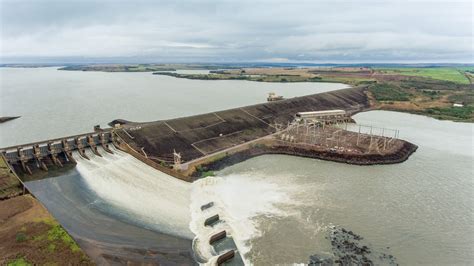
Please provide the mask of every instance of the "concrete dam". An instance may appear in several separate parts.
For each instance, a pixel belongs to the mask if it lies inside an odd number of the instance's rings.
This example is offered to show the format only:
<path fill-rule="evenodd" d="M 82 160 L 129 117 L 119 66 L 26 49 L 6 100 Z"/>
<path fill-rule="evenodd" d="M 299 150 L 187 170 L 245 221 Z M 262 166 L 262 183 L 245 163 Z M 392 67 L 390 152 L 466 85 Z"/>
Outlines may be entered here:
<path fill-rule="evenodd" d="M 145 123 L 138 123 L 116 120 L 111 124 L 120 123 L 123 127 L 115 132 L 136 151 L 144 150 L 150 159 L 155 160 L 173 161 L 173 150 L 180 153 L 183 161 L 189 161 L 208 154 L 270 134 L 276 131 L 275 125 L 285 125 L 292 120 L 297 112 L 306 111 L 313 111 L 333 109 L 342 109 L 352 114 L 369 108 L 369 102 L 363 87 L 346 89 L 277 101 L 270 102 L 188 117 Z"/>
<path fill-rule="evenodd" d="M 97 149 L 98 145 L 102 147 L 104 151 L 112 153 L 108 146 L 112 141 L 112 134 L 111 129 L 101 129 L 97 127 L 95 132 L 93 132 L 43 141 L 1 148 L 0 151 L 10 165 L 19 173 L 26 173 L 31 175 L 36 171 L 40 169 L 48 172 L 48 166 L 52 165 L 61 167 L 65 164 L 72 163 L 76 163 L 71 153 L 76 150 L 84 158 L 89 159 L 84 150 L 87 148 L 91 149 L 94 154 L 101 156 Z"/>
<path fill-rule="evenodd" d="M 102 146 L 106 152 L 111 152 L 108 147 L 110 143 L 156 169 L 186 181 L 193 181 L 201 166 L 205 166 L 209 169 L 238 161 L 265 153 L 286 154 L 358 164 L 372 164 L 397 163 L 407 159 L 410 154 L 416 150 L 416 145 L 397 139 L 397 134 L 391 137 L 362 134 L 355 135 L 345 130 L 336 130 L 319 125 L 294 125 L 295 115 L 300 112 L 330 110 L 337 109 L 346 112 L 346 117 L 337 119 L 333 118 L 323 123 L 345 123 L 349 121 L 352 114 L 369 109 L 369 100 L 364 86 L 357 87 L 270 102 L 181 118 L 140 123 L 118 119 L 111 122 L 112 128 L 101 129 L 97 125 L 91 133 L 14 146 L 0 149 L 1 153 L 15 170 L 29 174 L 39 170 L 48 170 L 48 165 L 61 166 L 66 163 L 75 163 L 70 153 L 76 149 L 82 157 L 88 159 L 84 149 L 89 148 L 100 157 L 96 146 Z M 358 141 L 341 150 L 342 142 L 352 138 Z M 365 141 L 367 147 L 362 147 Z"/>
<path fill-rule="evenodd" d="M 110 157 L 112 153 L 127 153 L 157 170 L 187 182 L 192 182 L 203 176 L 202 172 L 215 170 L 262 154 L 286 154 L 361 165 L 397 163 L 404 161 L 416 150 L 417 146 L 408 142 L 398 139 L 398 131 L 385 129 L 381 135 L 374 134 L 371 127 L 369 133 L 356 132 L 347 130 L 347 124 L 352 122 L 351 115 L 370 108 L 365 86 L 270 102 L 181 118 L 140 123 L 117 119 L 110 123 L 111 128 L 103 129 L 94 126 L 94 132 L 9 147 L 0 149 L 1 154 L 8 163 L 12 172 L 23 182 L 44 178 L 47 171 L 59 169 L 66 165 L 70 167 L 76 167 L 76 159 L 84 165 L 95 162 L 89 158 Z M 214 213 L 214 202 L 211 200 L 196 207 L 199 218 L 196 226 L 202 234 L 198 236 L 201 249 L 205 251 L 201 262 L 207 262 L 210 257 L 219 265 L 229 260 L 239 261 L 240 253 L 227 229 L 222 227 L 225 221 L 220 218 L 219 213 Z M 207 250 L 216 243 L 227 241 L 232 248 L 217 252 L 211 256 Z M 304 116 L 311 116 L 318 112 L 317 120 L 306 120 Z M 342 115 L 325 115 L 335 113 Z M 71 154 L 75 151 L 76 157 Z"/>
<path fill-rule="evenodd" d="M 352 88 L 270 102 L 188 117 L 144 123 L 138 123 L 121 120 L 115 120 L 110 124 L 114 126 L 115 144 L 132 155 L 160 170 L 166 172 L 184 180 L 193 181 L 192 176 L 204 165 L 210 170 L 214 169 L 213 164 L 222 165 L 223 161 L 234 163 L 249 157 L 267 153 L 286 154 L 324 159 L 355 164 L 373 164 L 396 163 L 407 159 L 410 154 L 416 150 L 416 145 L 396 139 L 397 135 L 393 137 L 379 136 L 374 140 L 373 134 L 363 136 L 346 133 L 345 139 L 357 138 L 357 147 L 362 143 L 361 138 L 367 141 L 367 147 L 352 154 L 348 154 L 353 148 L 338 152 L 332 150 L 342 145 L 330 145 L 327 140 L 339 138 L 342 132 L 317 132 L 328 135 L 322 150 L 315 149 L 314 145 L 299 145 L 282 141 L 285 137 L 280 133 L 285 132 L 289 134 L 290 125 L 298 112 L 330 110 L 339 109 L 345 111 L 348 119 L 341 121 L 331 119 L 331 123 L 346 122 L 355 113 L 369 109 L 369 101 L 365 87 Z M 295 134 L 291 135 L 292 140 L 303 139 L 297 125 Z M 391 145 L 395 142 L 396 148 L 386 151 L 387 142 Z M 236 161 L 227 157 L 237 157 Z M 386 152 L 379 152 L 383 148 Z M 306 132 L 311 128 L 306 127 Z M 374 146 L 380 147 L 373 150 Z M 314 126 L 310 130 L 316 130 Z"/>

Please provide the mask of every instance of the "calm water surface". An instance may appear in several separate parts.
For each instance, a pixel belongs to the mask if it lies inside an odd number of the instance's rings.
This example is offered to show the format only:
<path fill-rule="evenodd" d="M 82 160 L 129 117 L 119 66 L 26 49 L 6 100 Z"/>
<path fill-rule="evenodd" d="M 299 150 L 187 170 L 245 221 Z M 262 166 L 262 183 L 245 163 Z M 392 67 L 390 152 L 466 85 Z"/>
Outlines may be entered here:
<path fill-rule="evenodd" d="M 83 133 L 92 131 L 93 126 L 99 124 L 105 128 L 110 121 L 119 118 L 135 121 L 150 121 L 180 117 L 264 102 L 268 92 L 275 92 L 286 97 L 293 97 L 344 88 L 348 86 L 342 84 L 320 83 L 269 83 L 242 81 L 214 81 L 181 79 L 148 73 L 114 73 L 71 71 L 59 71 L 54 68 L 0 68 L 0 116 L 23 116 L 18 119 L 0 124 L 0 147 Z M 198 70 L 191 70 L 187 72 L 195 72 Z"/>

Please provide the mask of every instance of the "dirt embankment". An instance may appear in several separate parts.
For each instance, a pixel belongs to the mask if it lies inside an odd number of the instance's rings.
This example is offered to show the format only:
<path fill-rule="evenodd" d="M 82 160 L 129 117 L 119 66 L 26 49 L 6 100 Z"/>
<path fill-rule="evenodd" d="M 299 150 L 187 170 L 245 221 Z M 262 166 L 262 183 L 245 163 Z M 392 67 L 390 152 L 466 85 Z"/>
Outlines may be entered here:
<path fill-rule="evenodd" d="M 22 186 L 18 178 L 14 175 L 12 170 L 7 163 L 4 157 L 0 155 L 0 200 L 2 200 L 10 198 L 15 197 L 22 194 L 23 192 Z"/>
<path fill-rule="evenodd" d="M 116 130 L 117 134 L 132 148 L 158 163 L 162 162 L 173 163 L 173 150 L 181 154 L 183 162 L 189 161 L 212 153 L 263 137 L 275 132 L 275 124 L 286 126 L 288 122 L 294 119 L 296 112 L 335 109 L 344 109 L 350 114 L 369 108 L 369 103 L 364 86 L 293 98 L 281 101 L 271 102 L 194 116 L 155 122 L 125 124 L 121 130 Z"/>
<path fill-rule="evenodd" d="M 0 202 L 0 265 L 5 265 L 9 263 L 28 263 L 36 265 L 91 265 L 93 264 L 72 239 L 39 202 L 30 195 L 23 195 Z"/>

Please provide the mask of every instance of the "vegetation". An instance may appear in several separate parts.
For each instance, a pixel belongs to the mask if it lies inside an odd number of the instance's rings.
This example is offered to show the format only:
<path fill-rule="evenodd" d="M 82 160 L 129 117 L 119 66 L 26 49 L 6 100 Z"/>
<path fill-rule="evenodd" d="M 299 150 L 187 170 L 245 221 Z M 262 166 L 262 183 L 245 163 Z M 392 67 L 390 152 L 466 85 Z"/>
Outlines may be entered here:
<path fill-rule="evenodd" d="M 11 266 L 29 266 L 33 264 L 28 263 L 28 261 L 24 258 L 18 258 L 13 260 L 6 265 Z"/>
<path fill-rule="evenodd" d="M 159 75 L 163 75 L 170 76 L 178 78 L 195 79 L 204 80 L 244 80 L 260 82 L 280 82 L 284 83 L 289 82 L 338 82 L 351 84 L 355 84 L 361 82 L 374 82 L 370 79 L 353 79 L 347 78 L 325 77 L 309 77 L 294 75 L 252 75 L 230 74 L 215 73 L 205 74 L 182 74 L 171 72 L 156 72 L 152 74 Z"/>
<path fill-rule="evenodd" d="M 169 67 L 166 65 L 143 64 L 135 65 L 116 65 L 110 64 L 112 65 L 84 65 L 86 66 L 81 65 L 69 66 L 59 68 L 59 70 L 80 71 L 91 71 L 112 72 L 142 72 L 165 71 L 174 71 L 177 69 Z"/>
<path fill-rule="evenodd" d="M 0 202 L 0 208 L 2 211 L 3 222 L 6 226 L 4 231 L 0 236 L 0 265 L 92 265 L 92 262 L 80 248 L 72 238 L 46 210 L 39 202 L 30 195 L 23 195 Z"/>
<path fill-rule="evenodd" d="M 198 177 L 203 178 L 211 176 L 215 176 L 215 175 L 214 171 L 211 171 L 207 169 L 207 168 L 200 165 L 199 164 L 196 168 L 196 173 Z"/>
<path fill-rule="evenodd" d="M 474 111 L 474 107 L 470 106 L 465 106 L 463 107 L 448 107 L 440 108 L 438 107 L 434 108 L 430 108 L 426 110 L 426 113 L 436 118 L 444 120 L 449 120 L 460 121 L 472 119 L 472 118 Z"/>
<path fill-rule="evenodd" d="M 252 147 L 258 149 L 264 149 L 268 147 L 264 144 L 262 143 L 255 143 L 257 144 L 253 144 Z"/>
<path fill-rule="evenodd" d="M 211 176 L 215 176 L 215 175 L 214 171 L 205 171 L 203 172 L 202 172 L 200 176 L 204 178 L 207 177 Z"/>
<path fill-rule="evenodd" d="M 474 106 L 474 90 L 470 89 L 468 90 L 464 90 L 460 91 L 457 93 L 449 95 L 448 98 L 449 101 L 455 103 L 461 103 L 467 106 Z"/>
<path fill-rule="evenodd" d="M 216 70 L 221 68 L 221 66 L 209 65 L 182 64 L 181 64 L 93 64 L 89 65 L 72 65 L 60 68 L 58 70 L 79 71 L 89 71 L 112 72 L 143 72 L 166 71 L 175 71 L 178 69 L 185 70 L 200 69 Z M 230 66 L 226 66 L 227 70 L 228 69 L 234 68 Z"/>
<path fill-rule="evenodd" d="M 24 232 L 18 232 L 16 236 L 16 241 L 19 242 L 23 242 L 27 240 L 27 238 Z"/>
<path fill-rule="evenodd" d="M 370 90 L 377 101 L 408 101 L 410 96 L 410 94 L 403 91 L 391 84 L 377 84 L 369 87 L 369 91 Z"/>
<path fill-rule="evenodd" d="M 474 67 L 470 66 L 416 67 L 377 67 L 373 68 L 360 66 L 315 68 L 279 67 L 268 68 L 264 67 L 243 68 L 238 66 L 155 64 L 141 64 L 139 65 L 97 65 L 68 67 L 64 69 L 71 70 L 96 71 L 118 71 L 135 72 L 152 71 L 157 75 L 166 75 L 181 78 L 205 80 L 244 80 L 262 82 L 335 82 L 358 86 L 367 86 L 369 92 L 372 96 L 371 104 L 373 109 L 382 109 L 416 113 L 426 115 L 440 119 L 449 119 L 459 121 L 474 121 L 472 110 L 474 103 L 473 89 L 471 84 L 474 79 Z M 176 69 L 207 69 L 211 70 L 209 74 L 184 74 L 173 72 L 162 72 Z M 199 175 L 210 175 L 213 173 L 202 170 Z M 453 103 L 461 103 L 465 106 L 453 108 Z"/>
<path fill-rule="evenodd" d="M 72 238 L 57 222 L 47 221 L 52 227 L 51 228 L 47 233 L 47 239 L 52 242 L 59 241 L 61 241 L 67 246 L 74 252 L 76 252 L 80 251 L 80 248 Z M 55 246 L 54 243 L 50 243 L 51 246 L 51 244 Z M 54 252 L 54 248 L 53 246 L 53 250 Z"/>
<path fill-rule="evenodd" d="M 255 68 L 218 71 L 213 71 L 209 74 L 184 74 L 160 72 L 153 74 L 167 75 L 179 78 L 210 80 L 244 80 L 264 82 L 338 82 L 356 86 L 365 85 L 372 96 L 372 107 L 376 109 L 386 109 L 421 114 L 441 119 L 449 119 L 459 121 L 474 121 L 474 116 L 469 106 L 474 106 L 474 96 L 470 87 L 471 76 L 474 68 L 470 67 L 455 68 L 451 67 L 401 68 L 379 68 L 350 67 L 346 68 L 323 68 L 319 69 L 311 68 Z M 454 109 L 452 103 L 463 103 L 466 107 Z"/>
<path fill-rule="evenodd" d="M 432 78 L 433 79 L 449 81 L 462 84 L 470 84 L 469 79 L 465 76 L 464 72 L 466 71 L 473 70 L 474 68 L 470 67 L 462 68 L 440 67 L 430 67 L 428 68 L 388 68 L 378 69 L 381 73 L 388 74 L 397 74 L 411 76 L 416 76 Z"/>

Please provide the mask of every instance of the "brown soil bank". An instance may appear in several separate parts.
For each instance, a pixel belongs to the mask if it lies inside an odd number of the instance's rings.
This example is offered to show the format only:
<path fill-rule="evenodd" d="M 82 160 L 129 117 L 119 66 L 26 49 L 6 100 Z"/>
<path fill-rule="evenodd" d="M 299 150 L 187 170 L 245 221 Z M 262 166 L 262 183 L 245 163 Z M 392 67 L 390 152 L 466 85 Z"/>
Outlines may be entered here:
<path fill-rule="evenodd" d="M 173 159 L 173 149 L 181 154 L 183 162 L 188 161 L 268 135 L 276 131 L 274 125 L 278 123 L 286 126 L 287 122 L 292 120 L 297 112 L 333 109 L 343 109 L 352 114 L 368 108 L 369 101 L 365 92 L 365 87 L 352 88 L 288 99 L 283 101 L 271 102 L 188 117 L 147 123 L 125 123 L 123 128 L 115 131 L 122 141 L 127 143 L 130 148 L 159 163 L 166 162 L 171 163 Z M 120 121 L 115 120 L 112 124 Z"/>
<path fill-rule="evenodd" d="M 54 219 L 38 201 L 29 195 L 25 195 L 5 200 L 0 202 L 0 265 L 6 265 L 10 263 L 19 263 L 19 265 L 44 265 L 48 264 L 55 265 L 91 265 L 93 264 L 85 254 L 80 249 L 75 242 Z"/>
<path fill-rule="evenodd" d="M 291 146 L 281 142 L 275 141 L 270 144 L 256 144 L 249 148 L 217 159 L 213 161 L 208 161 L 200 165 L 200 172 L 193 172 L 192 175 L 196 177 L 200 175 L 202 171 L 211 171 L 220 170 L 226 167 L 246 160 L 255 157 L 268 154 L 276 154 L 297 156 L 332 161 L 357 165 L 366 165 L 389 164 L 399 163 L 408 159 L 410 155 L 414 153 L 419 148 L 415 145 L 406 141 L 398 140 L 400 142 L 396 149 L 384 154 L 380 153 L 368 153 L 366 154 L 331 151 L 327 149 L 320 149 L 313 147 L 310 148 L 303 145 L 292 144 Z"/>
<path fill-rule="evenodd" d="M 2 200 L 10 198 L 15 197 L 23 193 L 23 189 L 21 184 L 17 177 L 13 174 L 13 170 L 10 168 L 5 159 L 4 156 L 0 156 L 0 200 Z"/>

